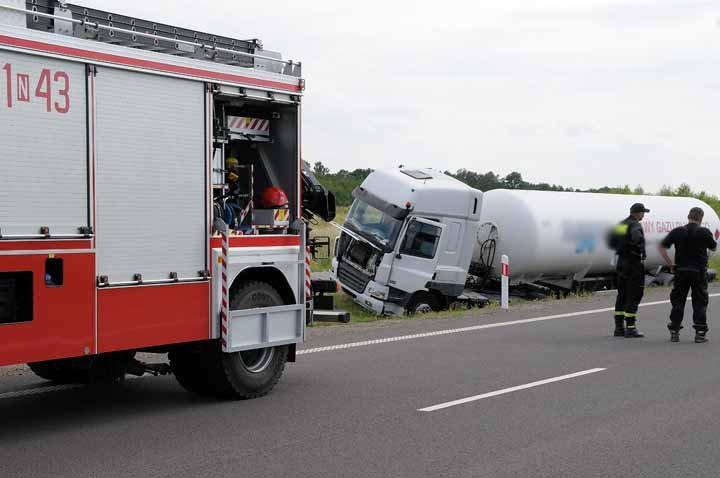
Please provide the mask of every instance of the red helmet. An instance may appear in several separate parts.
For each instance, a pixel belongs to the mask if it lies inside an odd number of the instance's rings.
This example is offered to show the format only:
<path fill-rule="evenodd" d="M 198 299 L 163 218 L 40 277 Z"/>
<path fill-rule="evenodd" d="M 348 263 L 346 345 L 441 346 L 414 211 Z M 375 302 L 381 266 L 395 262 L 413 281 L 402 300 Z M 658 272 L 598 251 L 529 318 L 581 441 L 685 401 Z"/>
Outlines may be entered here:
<path fill-rule="evenodd" d="M 273 209 L 285 207 L 289 206 L 289 201 L 287 196 L 285 192 L 281 189 L 277 187 L 272 186 L 265 189 L 262 194 L 260 201 L 261 207 L 268 209 Z"/>

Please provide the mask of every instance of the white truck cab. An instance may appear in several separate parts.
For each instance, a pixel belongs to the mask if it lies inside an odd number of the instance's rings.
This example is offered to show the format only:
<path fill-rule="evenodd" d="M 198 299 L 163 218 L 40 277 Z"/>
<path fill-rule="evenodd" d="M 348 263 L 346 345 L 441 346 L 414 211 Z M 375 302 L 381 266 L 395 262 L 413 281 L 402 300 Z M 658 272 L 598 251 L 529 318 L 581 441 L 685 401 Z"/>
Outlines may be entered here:
<path fill-rule="evenodd" d="M 399 168 L 395 170 L 380 170 L 372 172 L 353 193 L 354 200 L 335 248 L 332 270 L 344 291 L 352 296 L 358 304 L 379 314 L 393 315 L 444 309 L 463 294 L 480 220 L 482 205 L 482 193 L 443 173 L 432 169 Z"/>

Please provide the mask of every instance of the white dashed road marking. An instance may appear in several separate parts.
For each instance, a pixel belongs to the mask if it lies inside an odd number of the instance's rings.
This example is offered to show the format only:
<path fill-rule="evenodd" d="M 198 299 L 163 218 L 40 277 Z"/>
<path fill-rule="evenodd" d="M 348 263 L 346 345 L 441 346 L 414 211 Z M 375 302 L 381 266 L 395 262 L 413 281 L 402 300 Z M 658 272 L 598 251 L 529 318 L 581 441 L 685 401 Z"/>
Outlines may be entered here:
<path fill-rule="evenodd" d="M 539 322 L 560 319 L 578 317 L 614 311 L 614 307 L 597 309 L 540 317 L 472 326 L 431 332 L 363 341 L 298 350 L 297 355 L 311 354 L 315 353 L 349 349 L 373 345 L 411 340 L 430 337 L 440 336 L 463 333 L 487 329 Z M 669 300 L 642 303 L 639 307 L 647 307 L 659 305 L 670 304 Z M 715 294 L 711 294 L 710 297 L 720 297 L 720 293 Z"/>
<path fill-rule="evenodd" d="M 582 371 L 570 374 L 538 381 L 518 386 L 512 387 L 483 394 L 443 403 L 420 409 L 417 411 L 426 412 L 432 412 L 464 404 L 523 390 L 570 379 L 607 370 L 604 368 L 595 368 L 588 370 Z"/>

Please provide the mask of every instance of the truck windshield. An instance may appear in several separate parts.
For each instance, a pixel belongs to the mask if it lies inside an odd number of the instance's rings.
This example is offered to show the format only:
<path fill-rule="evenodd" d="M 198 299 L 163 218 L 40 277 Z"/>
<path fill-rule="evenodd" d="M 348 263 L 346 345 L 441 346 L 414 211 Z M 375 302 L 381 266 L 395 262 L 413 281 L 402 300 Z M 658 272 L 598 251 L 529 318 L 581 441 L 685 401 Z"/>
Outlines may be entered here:
<path fill-rule="evenodd" d="M 365 202 L 356 199 L 350 209 L 347 216 L 346 225 L 352 230 L 386 250 L 393 248 L 403 222 L 386 214 Z"/>

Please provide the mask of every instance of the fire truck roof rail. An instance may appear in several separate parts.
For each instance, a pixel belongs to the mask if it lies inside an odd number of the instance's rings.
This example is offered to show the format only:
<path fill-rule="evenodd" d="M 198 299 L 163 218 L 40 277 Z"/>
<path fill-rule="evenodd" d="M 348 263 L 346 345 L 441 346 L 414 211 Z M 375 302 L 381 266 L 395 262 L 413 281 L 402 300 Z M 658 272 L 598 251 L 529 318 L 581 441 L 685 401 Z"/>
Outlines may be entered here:
<path fill-rule="evenodd" d="M 55 0 L 25 0 L 26 8 L 12 5 L 20 2 L 0 2 L 0 8 L 11 12 L 26 13 L 28 29 L 67 35 L 75 37 L 134 48 L 246 68 L 251 68 L 301 78 L 301 63 L 290 60 L 282 60 L 280 53 L 264 50 L 261 41 L 257 39 L 241 40 L 209 34 L 84 7 Z"/>

